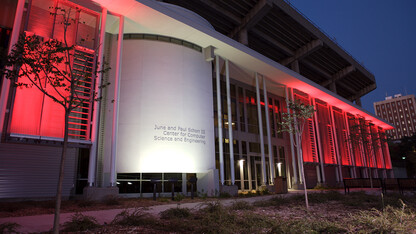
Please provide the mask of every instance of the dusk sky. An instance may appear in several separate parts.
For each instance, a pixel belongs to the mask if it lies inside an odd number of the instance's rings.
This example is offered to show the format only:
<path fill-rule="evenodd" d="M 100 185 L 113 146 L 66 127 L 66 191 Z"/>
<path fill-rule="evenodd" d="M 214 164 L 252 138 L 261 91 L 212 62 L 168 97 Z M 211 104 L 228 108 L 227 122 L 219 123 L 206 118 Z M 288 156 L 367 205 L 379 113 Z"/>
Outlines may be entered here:
<path fill-rule="evenodd" d="M 314 23 L 331 37 L 336 38 L 336 42 L 366 67 L 376 77 L 377 89 L 364 96 L 362 100 L 363 107 L 374 114 L 373 102 L 384 100 L 386 95 L 391 96 L 395 94 L 416 94 L 416 0 L 294 0 L 290 0 L 291 4 L 310 19 Z"/>

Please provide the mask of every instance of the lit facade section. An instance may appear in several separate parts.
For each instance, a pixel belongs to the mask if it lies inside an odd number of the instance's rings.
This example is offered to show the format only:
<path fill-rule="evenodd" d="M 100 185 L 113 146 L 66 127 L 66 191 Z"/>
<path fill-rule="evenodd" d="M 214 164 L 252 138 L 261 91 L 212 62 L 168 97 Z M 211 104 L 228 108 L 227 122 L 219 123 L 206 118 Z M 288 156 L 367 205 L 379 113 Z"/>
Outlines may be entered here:
<path fill-rule="evenodd" d="M 342 98 L 308 81 L 302 76 L 234 41 L 217 32 L 200 17 L 177 6 L 161 5 L 155 0 L 150 7 L 140 1 L 123 0 L 117 5 L 104 1 L 96 0 L 88 3 L 97 3 L 115 14 L 109 16 L 104 47 L 106 60 L 113 69 L 103 77 L 103 82 L 111 83 L 104 91 L 99 110 L 92 110 L 92 102 L 87 102 L 71 115 L 71 139 L 86 140 L 72 150 L 72 166 L 78 165 L 77 169 L 69 168 L 77 191 L 81 191 L 85 185 L 85 174 L 92 173 L 97 177 L 93 182 L 94 186 L 105 187 L 109 184 L 119 186 L 121 193 L 151 193 L 153 188 L 152 180 L 157 180 L 163 186 L 158 192 L 169 192 L 174 180 L 177 184 L 173 190 L 186 193 L 190 191 L 188 182 L 194 177 L 198 178 L 197 186 L 199 191 L 213 192 L 220 186 L 236 185 L 240 191 L 260 189 L 262 185 L 273 185 L 277 176 L 284 177 L 291 189 L 304 182 L 299 179 L 301 170 L 305 170 L 307 187 L 311 188 L 320 183 L 332 186 L 340 185 L 343 178 L 355 178 L 368 177 L 370 172 L 380 178 L 392 177 L 390 158 L 384 132 L 392 127 Z M 72 19 L 86 23 L 70 26 L 70 42 L 78 47 L 72 61 L 77 70 L 94 72 L 97 57 L 99 13 L 66 1 L 32 0 L 28 15 L 28 25 L 23 31 L 36 34 L 44 38 L 62 39 L 63 32 L 56 20 L 49 14 L 56 4 L 67 9 L 75 9 Z M 35 137 L 59 143 L 63 133 L 63 110 L 35 89 L 16 89 L 10 88 L 14 93 L 10 101 L 9 124 L 5 135 L 7 140 L 20 142 Z M 315 104 L 316 116 L 308 120 L 298 150 L 290 134 L 279 132 L 279 126 L 283 114 L 287 113 L 288 100 L 298 100 L 306 104 Z M 92 111 L 100 111 L 96 155 L 88 155 L 93 145 L 90 138 Z M 92 96 L 95 79 L 90 79 L 80 84 L 79 91 L 88 98 Z M 118 40 L 119 20 L 120 15 L 127 18 L 123 40 Z M 115 88 L 116 71 L 120 71 L 120 99 Z M 230 86 L 226 85 L 226 64 L 229 65 Z M 216 78 L 220 78 L 220 99 L 217 98 Z M 96 157 L 96 164 L 89 168 L 90 157 Z M 7 168 L 17 173 L 19 169 L 11 164 Z M 113 107 L 113 101 L 119 104 L 118 114 Z M 8 150 L 12 149 L 7 142 L 0 145 Z M 192 24 L 188 19 L 197 20 L 199 24 Z M 187 15 L 179 20 L 174 15 Z M 303 153 L 303 162 L 300 158 L 300 148 Z M 218 180 L 225 177 L 224 185 Z M 49 161 L 44 166 L 54 166 Z M 223 110 L 217 108 L 220 102 Z M 259 76 L 260 83 L 255 82 Z"/>

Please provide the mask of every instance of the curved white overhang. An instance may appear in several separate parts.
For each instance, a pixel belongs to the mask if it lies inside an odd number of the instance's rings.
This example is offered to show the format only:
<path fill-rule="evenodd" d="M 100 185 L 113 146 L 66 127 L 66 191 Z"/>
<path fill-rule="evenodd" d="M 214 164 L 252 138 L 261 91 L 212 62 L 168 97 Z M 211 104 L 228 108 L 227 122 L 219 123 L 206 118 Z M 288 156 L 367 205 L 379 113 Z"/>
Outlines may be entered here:
<path fill-rule="evenodd" d="M 318 98 L 351 114 L 362 116 L 367 120 L 371 121 L 376 125 L 385 129 L 390 129 L 395 128 L 391 124 L 379 118 L 342 97 L 322 87 L 306 78 L 257 52 L 218 32 L 213 29 L 199 23 L 181 15 L 156 1 L 150 0 L 118 0 L 116 4 L 113 0 L 92 0 L 97 4 L 108 9 L 113 14 L 118 15 L 122 15 L 126 17 L 125 33 L 148 33 L 164 35 L 182 39 L 196 44 L 202 47 L 206 47 L 211 46 L 215 47 L 215 54 L 227 59 L 237 65 L 249 70 L 257 72 L 265 76 L 272 81 L 285 85 L 291 88 L 295 88 L 312 96 Z M 118 21 L 116 17 L 110 17 L 106 30 L 111 33 L 118 33 Z"/>

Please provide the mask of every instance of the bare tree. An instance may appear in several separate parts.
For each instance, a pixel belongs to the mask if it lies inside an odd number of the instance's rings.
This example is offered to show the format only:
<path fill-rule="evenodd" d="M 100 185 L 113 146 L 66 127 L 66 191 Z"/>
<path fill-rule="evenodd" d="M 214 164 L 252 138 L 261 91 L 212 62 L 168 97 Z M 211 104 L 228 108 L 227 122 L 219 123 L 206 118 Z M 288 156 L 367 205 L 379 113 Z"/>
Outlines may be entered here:
<path fill-rule="evenodd" d="M 68 30 L 71 24 L 75 24 L 79 22 L 71 18 L 71 8 L 62 8 L 56 7 L 53 15 L 62 20 L 63 36 L 63 40 L 51 39 L 43 39 L 35 35 L 21 35 L 18 41 L 13 47 L 6 60 L 6 65 L 2 72 L 6 78 L 12 80 L 15 86 L 21 88 L 36 88 L 46 96 L 62 107 L 64 111 L 64 131 L 57 187 L 53 230 L 54 234 L 59 232 L 59 224 L 62 195 L 62 186 L 64 175 L 64 166 L 67 154 L 69 131 L 69 119 L 71 112 L 86 103 L 97 99 L 94 94 L 90 96 L 83 95 L 79 90 L 85 80 L 93 78 L 91 72 L 86 70 L 86 66 L 84 66 L 84 70 L 74 69 L 73 58 L 74 60 L 76 45 L 72 44 L 68 41 Z M 98 72 L 104 72 L 108 69 L 106 69 Z M 74 10 L 79 11 L 79 9 Z"/>
<path fill-rule="evenodd" d="M 373 188 L 373 181 L 371 169 L 371 165 L 370 161 L 373 158 L 375 151 L 380 149 L 382 143 L 387 142 L 387 138 L 385 133 L 378 133 L 372 132 L 371 128 L 372 124 L 371 122 L 363 119 L 358 119 L 358 123 L 354 124 L 350 126 L 350 133 L 347 140 L 353 145 L 359 145 L 363 147 L 362 151 L 364 154 L 365 159 L 365 163 L 367 167 L 367 171 L 369 175 L 370 183 L 370 187 Z"/>
<path fill-rule="evenodd" d="M 285 112 L 282 117 L 282 121 L 280 124 L 280 131 L 284 132 L 288 132 L 294 135 L 296 139 L 294 143 L 295 147 L 299 149 L 298 160 L 303 164 L 302 140 L 302 136 L 308 119 L 312 118 L 315 111 L 315 106 L 305 104 L 299 101 L 295 100 L 296 101 L 289 101 L 287 104 L 288 109 L 290 110 L 290 114 Z M 304 190 L 306 207 L 309 209 L 308 197 L 305 178 L 304 167 L 299 169 L 302 177 Z"/>

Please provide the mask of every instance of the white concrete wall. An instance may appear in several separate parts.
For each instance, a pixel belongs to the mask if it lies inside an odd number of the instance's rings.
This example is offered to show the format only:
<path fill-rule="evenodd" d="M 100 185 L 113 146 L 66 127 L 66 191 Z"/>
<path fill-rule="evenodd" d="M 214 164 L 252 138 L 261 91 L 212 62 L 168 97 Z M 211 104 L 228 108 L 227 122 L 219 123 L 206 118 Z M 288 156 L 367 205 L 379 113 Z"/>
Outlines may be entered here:
<path fill-rule="evenodd" d="M 117 173 L 131 173 L 174 172 L 203 173 L 215 168 L 213 110 L 211 63 L 204 60 L 202 53 L 183 46 L 165 42 L 145 40 L 125 40 L 123 46 L 122 69 L 120 85 L 119 128 L 118 134 L 117 161 L 116 165 Z M 110 85 L 106 115 L 106 123 L 111 123 L 112 113 L 112 99 L 113 85 Z M 112 135 L 107 127 L 106 134 L 105 158 L 109 159 L 111 149 L 108 139 Z M 104 174 L 109 171 L 109 162 L 105 159 Z M 189 140 L 200 140 L 191 144 Z M 175 135 L 166 135 L 167 131 Z M 169 137 L 164 139 L 159 137 Z"/>

